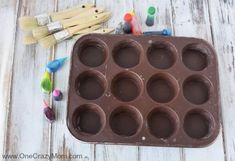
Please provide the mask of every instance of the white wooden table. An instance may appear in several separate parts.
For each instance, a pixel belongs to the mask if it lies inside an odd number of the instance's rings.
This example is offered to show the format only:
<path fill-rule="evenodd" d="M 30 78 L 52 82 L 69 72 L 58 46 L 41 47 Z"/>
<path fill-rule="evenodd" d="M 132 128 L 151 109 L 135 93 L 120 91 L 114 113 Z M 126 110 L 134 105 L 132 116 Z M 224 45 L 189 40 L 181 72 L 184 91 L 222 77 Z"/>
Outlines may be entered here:
<path fill-rule="evenodd" d="M 235 0 L 229 0 L 2 0 L 1 0 L 0 1 L 0 107 L 0 154 L 21 154 L 22 158 L 26 155 L 35 154 L 59 154 L 61 157 L 54 160 L 101 161 L 199 161 L 235 161 Z M 76 140 L 69 132 L 66 125 L 66 99 L 60 102 L 52 102 L 56 112 L 57 117 L 57 121 L 51 125 L 45 119 L 42 112 L 42 96 L 39 84 L 45 69 L 46 63 L 52 59 L 65 56 L 70 56 L 70 52 L 74 41 L 67 41 L 57 45 L 54 49 L 50 50 L 43 49 L 38 45 L 24 46 L 21 41 L 23 35 L 19 28 L 17 20 L 20 16 L 31 15 L 63 9 L 78 4 L 87 2 L 94 3 L 99 6 L 104 6 L 113 13 L 112 18 L 107 25 L 114 28 L 122 19 L 125 12 L 134 9 L 141 20 L 143 29 L 146 30 L 158 30 L 168 27 L 172 27 L 175 36 L 183 36 L 203 38 L 213 44 L 218 53 L 220 81 L 222 112 L 223 117 L 222 122 L 223 126 L 217 139 L 210 147 L 194 149 L 186 148 L 171 148 L 127 146 L 91 144 L 82 143 Z M 69 62 L 59 72 L 54 75 L 54 85 L 63 91 L 66 97 L 67 93 L 69 68 Z M 153 5 L 157 7 L 158 12 L 156 25 L 150 28 L 145 26 L 146 11 L 149 5 Z M 66 159 L 68 155 L 73 155 L 74 158 Z M 25 160 L 19 158 L 10 160 Z M 1 155 L 0 158 L 4 160 Z"/>

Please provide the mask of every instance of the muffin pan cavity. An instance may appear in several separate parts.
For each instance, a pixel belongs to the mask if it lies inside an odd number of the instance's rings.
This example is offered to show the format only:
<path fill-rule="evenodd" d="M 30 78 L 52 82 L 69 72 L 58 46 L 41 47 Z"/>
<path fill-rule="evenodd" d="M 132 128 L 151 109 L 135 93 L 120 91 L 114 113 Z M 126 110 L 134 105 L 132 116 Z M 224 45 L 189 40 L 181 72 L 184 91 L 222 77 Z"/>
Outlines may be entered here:
<path fill-rule="evenodd" d="M 171 101 L 177 94 L 179 90 L 179 88 L 176 80 L 171 75 L 164 73 L 160 73 L 151 77 L 147 84 L 147 89 L 148 93 L 152 99 L 156 101 L 157 102 L 162 103 L 166 103 Z"/>
<path fill-rule="evenodd" d="M 210 136 L 212 132 L 212 129 L 214 129 L 214 121 L 208 112 L 205 112 L 207 111 L 196 109 L 198 110 L 193 110 L 187 113 L 187 114 L 184 119 L 184 123 L 183 126 L 185 131 L 189 137 L 196 139 L 202 139 Z"/>
<path fill-rule="evenodd" d="M 186 79 L 183 85 L 183 89 L 184 97 L 190 102 L 194 104 L 199 105 L 204 103 L 208 101 L 210 97 L 210 84 L 208 80 L 205 77 L 197 75 L 193 75 Z"/>
<path fill-rule="evenodd" d="M 157 108 L 156 108 L 152 111 L 150 113 L 148 117 L 148 123 L 149 129 L 151 134 L 158 138 L 162 138 L 165 139 L 173 135 L 176 130 L 177 129 L 179 124 L 179 120 L 176 113 L 172 110 L 167 107 L 159 107 Z"/>
<path fill-rule="evenodd" d="M 209 54 L 207 48 L 201 44 L 190 44 L 185 47 L 183 51 L 182 58 L 184 65 L 189 68 L 189 69 L 194 71 L 198 71 L 202 70 L 207 67 L 208 63 L 208 56 Z"/>
<path fill-rule="evenodd" d="M 109 120 L 110 122 L 110 126 L 113 132 L 118 135 L 126 137 L 128 137 L 132 136 L 137 133 L 137 132 L 140 128 L 142 126 L 143 120 L 140 113 L 134 108 L 136 107 L 128 106 L 121 106 L 114 110 L 111 115 Z"/>
<path fill-rule="evenodd" d="M 104 76 L 100 73 L 96 71 L 85 71 L 78 76 L 76 86 L 78 95 L 79 95 L 83 98 L 89 100 L 93 100 L 98 98 L 103 95 L 103 94 L 105 90 L 105 80 Z"/>
<path fill-rule="evenodd" d="M 176 51 L 174 47 L 174 46 L 169 43 L 165 42 L 154 42 L 156 43 L 152 43 L 152 44 L 149 48 L 147 52 L 147 56 L 150 64 L 154 67 L 160 69 L 166 69 L 172 67 L 176 60 Z"/>
<path fill-rule="evenodd" d="M 105 60 L 107 56 L 107 52 L 104 44 L 101 41 L 89 39 L 83 42 L 79 48 L 78 53 L 77 53 L 80 60 L 84 65 L 91 67 L 95 67 L 99 66 L 104 63 Z"/>
<path fill-rule="evenodd" d="M 114 96 L 121 101 L 127 102 L 130 101 L 135 100 L 133 99 L 137 98 L 141 91 L 141 88 L 143 88 L 142 82 L 141 81 L 135 73 L 131 72 L 123 72 L 118 74 L 114 77 L 114 78 L 111 84 L 111 90 Z"/>
<path fill-rule="evenodd" d="M 80 38 L 74 45 L 72 52 L 68 97 L 67 124 L 70 132 L 79 140 L 92 143 L 122 144 L 142 146 L 196 147 L 203 147 L 212 143 L 216 138 L 219 133 L 220 127 L 220 105 L 218 68 L 217 65 L 216 54 L 212 46 L 203 40 L 199 39 L 182 37 L 172 37 L 135 35 L 111 35 L 89 34 Z"/>
<path fill-rule="evenodd" d="M 136 42 L 132 40 L 128 40 L 130 41 L 124 40 L 126 41 L 121 42 L 114 47 L 113 52 L 113 58 L 116 64 L 123 68 L 129 68 L 134 67 L 139 64 L 140 61 L 141 49 L 140 45 Z"/>
<path fill-rule="evenodd" d="M 104 112 L 100 109 L 100 107 L 94 104 L 85 104 L 78 107 L 73 116 L 73 125 L 78 132 L 79 133 L 82 135 L 95 135 L 100 131 L 101 131 L 105 124 L 105 116 Z"/>

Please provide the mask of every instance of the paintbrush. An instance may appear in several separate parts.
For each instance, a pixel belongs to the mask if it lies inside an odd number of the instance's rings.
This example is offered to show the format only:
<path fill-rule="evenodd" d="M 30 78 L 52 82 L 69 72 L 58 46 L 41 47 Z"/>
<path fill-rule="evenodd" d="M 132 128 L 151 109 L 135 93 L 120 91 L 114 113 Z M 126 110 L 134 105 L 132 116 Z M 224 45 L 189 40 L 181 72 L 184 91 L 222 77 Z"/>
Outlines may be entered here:
<path fill-rule="evenodd" d="M 73 39 L 77 40 L 78 39 L 82 36 L 86 34 L 95 34 L 93 33 L 99 34 L 103 34 L 112 33 L 114 30 L 114 28 L 102 28 L 104 29 L 100 29 L 89 32 L 85 32 L 84 30 L 80 31 L 79 34 L 75 34 L 73 37 Z"/>
<path fill-rule="evenodd" d="M 56 12 L 48 14 L 43 14 L 31 17 L 29 16 L 20 17 L 19 19 L 19 23 L 20 27 L 24 30 L 31 30 L 36 27 L 46 25 L 52 22 L 69 18 L 73 17 L 84 11 L 88 10 L 88 9 L 93 7 L 95 5 L 91 4 L 85 4 L 81 5 L 68 9 L 58 12 Z"/>
<path fill-rule="evenodd" d="M 105 22 L 110 16 L 110 13 L 107 12 L 107 13 L 103 15 L 103 16 L 98 19 L 96 19 L 92 21 L 88 22 L 84 24 L 72 27 L 66 29 L 56 33 L 43 38 L 39 40 L 39 42 L 42 46 L 46 48 L 50 48 L 51 47 L 57 43 L 62 41 L 73 36 L 75 33 L 90 26 L 92 26 L 101 23 Z"/>
<path fill-rule="evenodd" d="M 23 37 L 23 44 L 27 45 L 34 44 L 38 42 L 33 36 L 32 34 L 25 34 Z"/>
<path fill-rule="evenodd" d="M 38 42 L 38 40 L 34 38 L 32 34 L 26 34 L 25 36 L 24 34 L 23 40 L 23 44 L 28 45 L 34 44 Z M 74 34 L 76 35 L 83 34 L 84 32 L 88 33 L 90 32 L 98 29 L 102 27 L 101 26 L 100 24 L 98 25 L 90 26 L 86 29 L 79 31 L 76 33 Z"/>
<path fill-rule="evenodd" d="M 80 25 L 90 21 L 92 21 L 104 15 L 100 14 L 104 11 L 104 8 L 100 7 L 96 8 L 89 9 L 87 12 L 84 12 L 80 15 L 76 16 L 76 17 L 65 20 L 59 21 L 54 22 L 47 25 L 46 26 L 38 27 L 32 30 L 32 33 L 35 38 L 38 39 L 42 38 L 50 34 L 76 25 Z"/>

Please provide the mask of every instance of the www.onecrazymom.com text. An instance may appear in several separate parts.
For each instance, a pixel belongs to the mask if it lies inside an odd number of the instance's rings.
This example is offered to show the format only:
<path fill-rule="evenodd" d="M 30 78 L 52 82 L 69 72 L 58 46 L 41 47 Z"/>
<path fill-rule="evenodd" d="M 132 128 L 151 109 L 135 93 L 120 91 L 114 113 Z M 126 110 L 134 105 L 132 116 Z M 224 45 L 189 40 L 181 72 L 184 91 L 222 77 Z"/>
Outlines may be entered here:
<path fill-rule="evenodd" d="M 30 154 L 20 153 L 18 154 L 4 154 L 2 155 L 2 159 L 8 160 L 9 158 L 9 160 L 16 159 L 39 159 L 41 160 L 46 159 L 44 160 L 53 159 L 78 159 L 80 161 L 88 161 L 90 160 L 89 157 L 85 156 L 81 154 L 57 154 L 59 153 L 44 154 L 34 153 Z"/>

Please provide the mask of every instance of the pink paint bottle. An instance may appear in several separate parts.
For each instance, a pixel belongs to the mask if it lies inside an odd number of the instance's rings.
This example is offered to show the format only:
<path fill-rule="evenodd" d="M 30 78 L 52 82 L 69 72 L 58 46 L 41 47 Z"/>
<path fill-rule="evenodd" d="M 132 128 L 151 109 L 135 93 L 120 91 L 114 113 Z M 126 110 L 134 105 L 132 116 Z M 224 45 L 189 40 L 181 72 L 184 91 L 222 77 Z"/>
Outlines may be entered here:
<path fill-rule="evenodd" d="M 129 12 L 129 13 L 131 16 L 132 32 L 134 35 L 142 35 L 143 33 L 141 29 L 141 26 L 138 21 L 136 17 L 134 12 Z"/>

